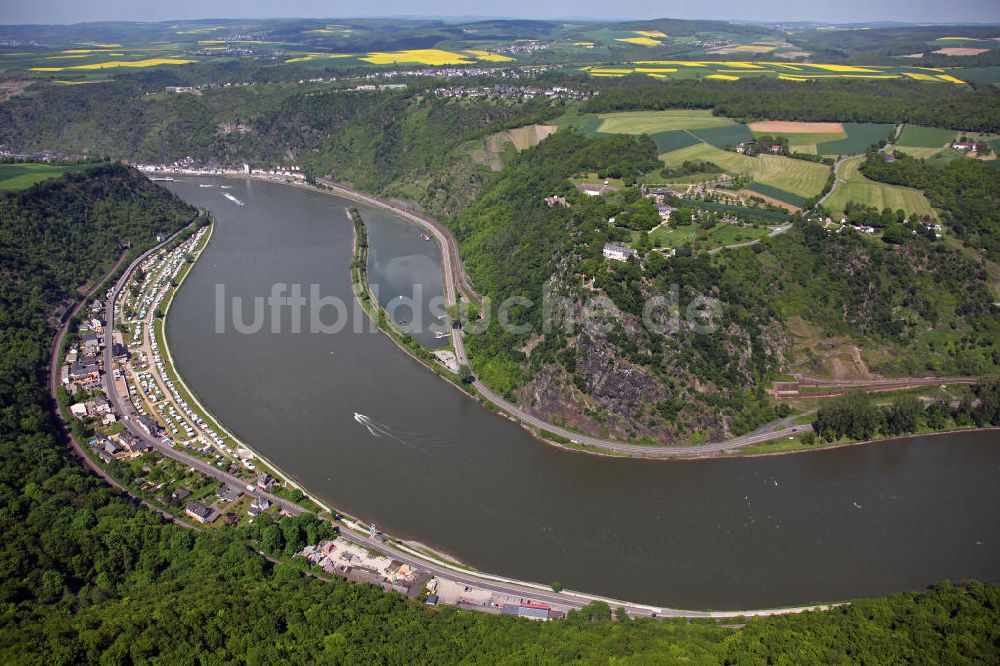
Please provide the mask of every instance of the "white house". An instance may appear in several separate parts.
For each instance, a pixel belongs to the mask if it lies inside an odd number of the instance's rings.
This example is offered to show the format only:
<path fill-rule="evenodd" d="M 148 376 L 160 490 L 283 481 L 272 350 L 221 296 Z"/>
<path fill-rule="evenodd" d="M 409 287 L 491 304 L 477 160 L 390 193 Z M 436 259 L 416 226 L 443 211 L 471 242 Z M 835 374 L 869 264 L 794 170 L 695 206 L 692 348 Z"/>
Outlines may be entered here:
<path fill-rule="evenodd" d="M 618 243 L 608 243 L 604 245 L 603 252 L 604 258 L 609 260 L 626 261 L 633 256 L 637 256 L 637 252 L 633 249 Z"/>
<path fill-rule="evenodd" d="M 70 411 L 72 415 L 77 418 L 85 418 L 88 414 L 87 407 L 85 403 L 79 402 L 81 403 L 76 403 L 70 406 Z"/>

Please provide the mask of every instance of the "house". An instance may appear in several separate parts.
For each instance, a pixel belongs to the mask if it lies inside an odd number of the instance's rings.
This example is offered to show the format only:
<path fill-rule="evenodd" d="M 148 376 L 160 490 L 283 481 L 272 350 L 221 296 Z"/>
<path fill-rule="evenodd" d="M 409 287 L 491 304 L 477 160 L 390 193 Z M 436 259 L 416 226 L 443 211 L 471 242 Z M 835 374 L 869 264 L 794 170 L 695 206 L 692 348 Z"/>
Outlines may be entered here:
<path fill-rule="evenodd" d="M 267 498 L 255 498 L 252 502 L 248 510 L 248 515 L 255 517 L 260 515 L 267 511 L 273 505 Z"/>
<path fill-rule="evenodd" d="M 192 518 L 201 523 L 210 523 L 218 517 L 218 512 L 213 508 L 205 505 L 197 500 L 194 500 L 187 503 L 185 509 L 185 513 Z"/>
<path fill-rule="evenodd" d="M 558 196 L 555 195 L 544 198 L 548 206 L 551 207 L 558 205 L 565 207 L 569 207 L 569 204 L 564 196 Z"/>
<path fill-rule="evenodd" d="M 642 193 L 646 195 L 653 195 L 658 197 L 658 200 L 663 197 L 669 196 L 680 197 L 680 193 L 671 187 L 661 186 L 643 186 Z"/>
<path fill-rule="evenodd" d="M 223 486 L 217 493 L 217 497 L 221 502 L 230 503 L 239 499 L 241 495 L 241 491 L 227 486 Z"/>
<path fill-rule="evenodd" d="M 98 414 L 106 414 L 110 412 L 111 408 L 110 404 L 106 398 L 102 396 L 98 396 L 94 401 L 95 407 L 95 412 Z"/>
<path fill-rule="evenodd" d="M 95 380 L 99 379 L 99 366 L 94 362 L 89 363 L 77 361 L 70 366 L 69 373 L 69 377 L 72 381 L 91 380 Z"/>
<path fill-rule="evenodd" d="M 520 605 L 514 604 L 504 604 L 500 614 L 522 617 L 534 620 L 547 621 L 549 618 L 549 607 L 537 604 L 524 604 Z"/>
<path fill-rule="evenodd" d="M 627 261 L 631 257 L 639 255 L 635 250 L 619 243 L 606 243 L 603 249 L 603 255 L 606 260 Z"/>
<path fill-rule="evenodd" d="M 591 196 L 599 196 L 608 192 L 609 188 L 606 182 L 603 184 L 581 183 L 576 185 L 577 189 L 586 195 Z"/>
<path fill-rule="evenodd" d="M 191 491 L 183 487 L 179 487 L 173 490 L 170 497 L 172 501 L 178 502 L 183 500 L 187 497 L 191 495 Z"/>
<path fill-rule="evenodd" d="M 131 453 L 144 453 L 152 450 L 152 445 L 144 439 L 136 436 L 132 433 L 125 431 L 120 436 L 120 440 L 123 446 Z"/>
<path fill-rule="evenodd" d="M 272 476 L 265 472 L 261 472 L 258 477 L 257 484 L 258 490 L 265 491 L 278 484 L 277 482 Z"/>
<path fill-rule="evenodd" d="M 111 440 L 107 440 L 104 444 L 103 451 L 112 456 L 117 454 L 122 451 L 122 447 L 118 445 L 118 444 Z"/>
<path fill-rule="evenodd" d="M 151 436 L 155 436 L 159 434 L 160 429 L 157 423 L 147 416 L 142 414 L 141 414 L 134 419 L 141 429 Z"/>
<path fill-rule="evenodd" d="M 76 403 L 70 406 L 70 411 L 73 417 L 77 418 L 82 419 L 88 416 L 87 404 L 83 403 Z"/>

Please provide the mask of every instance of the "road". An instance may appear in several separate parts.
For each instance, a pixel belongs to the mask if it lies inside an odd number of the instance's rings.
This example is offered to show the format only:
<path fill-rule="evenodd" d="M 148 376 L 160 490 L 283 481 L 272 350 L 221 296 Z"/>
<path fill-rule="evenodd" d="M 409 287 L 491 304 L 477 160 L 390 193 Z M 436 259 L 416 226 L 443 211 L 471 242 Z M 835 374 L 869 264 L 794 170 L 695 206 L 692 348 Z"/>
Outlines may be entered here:
<path fill-rule="evenodd" d="M 834 192 L 838 186 L 843 182 L 839 177 L 839 171 L 844 161 L 850 158 L 850 156 L 839 156 L 833 166 L 834 183 L 829 191 L 822 196 L 817 202 L 817 206 L 822 206 Z"/>

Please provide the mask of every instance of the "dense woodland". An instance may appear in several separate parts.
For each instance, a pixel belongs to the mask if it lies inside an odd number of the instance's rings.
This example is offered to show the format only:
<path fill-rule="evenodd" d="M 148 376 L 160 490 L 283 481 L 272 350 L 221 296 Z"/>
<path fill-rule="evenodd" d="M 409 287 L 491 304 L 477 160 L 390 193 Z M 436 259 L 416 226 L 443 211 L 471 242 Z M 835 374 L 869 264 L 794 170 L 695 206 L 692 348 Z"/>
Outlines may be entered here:
<path fill-rule="evenodd" d="M 860 602 L 825 613 L 755 620 L 739 631 L 704 622 L 613 619 L 609 608 L 597 603 L 561 622 L 540 623 L 442 608 L 433 610 L 373 587 L 304 577 L 296 566 L 272 563 L 256 554 L 258 548 L 282 556 L 329 532 L 313 516 L 241 530 L 226 527 L 207 534 L 164 522 L 160 515 L 135 505 L 90 474 L 71 456 L 54 419 L 45 388 L 48 348 L 53 330 L 46 320 L 81 280 L 94 279 L 112 265 L 118 245 L 130 241 L 133 254 L 154 243 L 154 233 L 179 229 L 195 211 L 129 169 L 101 166 L 0 198 L 4 259 L 0 305 L 0 406 L 0 570 L 0 660 L 4 663 L 261 663 L 322 661 L 336 663 L 440 663 L 469 660 L 493 663 L 554 662 L 599 663 L 611 658 L 630 663 L 783 663 L 920 661 L 945 664 L 995 662 L 1000 656 L 1000 588 L 979 584 L 938 586 L 928 591 Z M 57 206 L 63 221 L 52 219 Z"/>
<path fill-rule="evenodd" d="M 736 82 L 676 81 L 651 83 L 643 75 L 603 82 L 600 95 L 583 105 L 585 111 L 599 113 L 630 110 L 681 108 L 712 108 L 717 115 L 748 119 L 889 123 L 909 123 L 974 131 L 1000 132 L 1000 88 L 991 85 L 975 91 L 962 86 L 925 85 L 919 82 L 812 81 L 808 82 L 791 82 L 765 78 L 745 78 Z"/>
<path fill-rule="evenodd" d="M 928 430 L 940 430 L 951 427 L 988 427 L 1000 425 L 1000 385 L 995 381 L 974 386 L 973 391 L 955 404 L 942 400 L 933 401 L 925 405 L 918 397 L 911 395 L 898 396 L 885 406 L 876 405 L 870 395 L 860 391 L 850 392 L 825 402 L 818 411 L 814 427 L 821 438 L 829 442 L 835 442 L 842 439 L 869 440 L 879 436 L 901 436 Z"/>

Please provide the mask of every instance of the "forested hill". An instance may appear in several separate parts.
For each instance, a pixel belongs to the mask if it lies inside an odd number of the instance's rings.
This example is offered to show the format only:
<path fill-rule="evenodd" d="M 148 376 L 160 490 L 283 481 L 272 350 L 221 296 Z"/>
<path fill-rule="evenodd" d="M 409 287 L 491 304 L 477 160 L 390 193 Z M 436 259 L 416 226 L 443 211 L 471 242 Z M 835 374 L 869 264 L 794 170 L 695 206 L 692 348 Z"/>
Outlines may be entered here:
<path fill-rule="evenodd" d="M 312 86 L 281 84 L 210 89 L 197 96 L 162 92 L 162 87 L 147 95 L 132 78 L 86 86 L 54 87 L 0 104 L 0 144 L 22 152 L 52 150 L 164 164 L 189 157 L 206 164 L 295 164 L 316 175 L 330 175 L 368 191 L 387 193 L 417 202 L 439 215 L 467 205 L 474 197 L 485 169 L 469 159 L 474 140 L 500 130 L 543 121 L 561 113 L 561 105 L 546 99 L 446 99 L 435 96 L 431 90 L 352 92 Z"/>
<path fill-rule="evenodd" d="M 930 591 L 862 602 L 830 612 L 754 621 L 739 631 L 708 623 L 613 619 L 608 607 L 597 604 L 560 622 L 541 623 L 443 608 L 434 610 L 370 586 L 303 578 L 298 570 L 259 558 L 247 532 L 225 527 L 201 534 L 164 522 L 159 514 L 136 506 L 86 471 L 69 453 L 50 411 L 45 386 L 48 347 L 53 332 L 45 319 L 80 281 L 97 278 L 114 262 L 119 244 L 130 240 L 134 254 L 153 243 L 155 233 L 177 230 L 195 211 L 132 171 L 121 166 L 102 166 L 0 197 L 3 261 L 0 282 L 0 629 L 0 664 L 153 663 L 452 663 L 471 660 L 487 663 L 604 663 L 613 658 L 632 663 L 802 663 L 820 661 L 900 662 L 919 658 L 929 663 L 997 662 L 1000 588 L 978 584 L 936 587 Z"/>
<path fill-rule="evenodd" d="M 825 354 L 849 353 L 856 344 L 876 372 L 889 376 L 988 375 L 1000 369 L 1000 322 L 985 269 L 939 239 L 911 232 L 893 212 L 883 240 L 847 230 L 839 234 L 795 217 L 793 229 L 751 247 L 710 255 L 682 245 L 672 257 L 649 247 L 628 262 L 604 260 L 604 244 L 633 240 L 633 223 L 656 211 L 635 187 L 589 197 L 572 186 L 570 176 L 591 171 L 599 180 L 621 176 L 626 183 L 656 160 L 650 139 L 559 132 L 521 155 L 483 188 L 480 198 L 460 216 L 455 227 L 464 261 L 478 290 L 498 303 L 515 296 L 529 298 L 534 304 L 510 309 L 510 322 L 529 331 L 504 330 L 495 312 L 484 332 L 467 336 L 474 370 L 485 383 L 540 418 L 598 436 L 669 443 L 688 443 L 743 434 L 784 414 L 765 392 L 780 372 L 830 373 Z M 643 322 L 644 307 L 658 298 L 669 300 L 676 289 L 681 313 L 702 296 L 718 299 L 722 306 L 717 329 L 702 334 L 684 326 L 662 332 Z M 543 328 L 542 305 L 546 289 L 565 304 L 553 309 L 552 327 Z M 564 195 L 567 206 L 546 204 L 550 195 Z M 611 302 L 597 317 L 584 318 L 597 304 Z M 953 339 L 944 341 L 937 331 L 948 329 Z"/>

